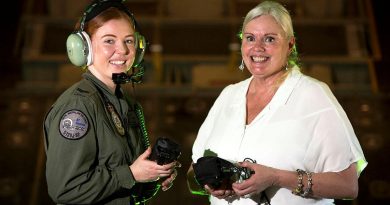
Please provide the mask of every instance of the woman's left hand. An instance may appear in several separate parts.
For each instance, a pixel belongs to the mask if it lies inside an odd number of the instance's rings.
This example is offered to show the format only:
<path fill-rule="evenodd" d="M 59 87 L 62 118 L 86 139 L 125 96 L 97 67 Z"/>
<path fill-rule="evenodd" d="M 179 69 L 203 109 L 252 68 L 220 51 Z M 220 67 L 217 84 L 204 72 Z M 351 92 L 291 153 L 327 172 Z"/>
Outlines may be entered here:
<path fill-rule="evenodd" d="M 240 166 L 248 168 L 254 171 L 254 174 L 248 179 L 247 179 L 240 183 L 234 183 L 233 182 L 232 187 L 236 195 L 241 196 L 245 196 L 249 194 L 259 193 L 266 189 L 274 184 L 275 184 L 276 178 L 275 169 L 258 164 L 248 162 L 244 162 L 239 164 Z"/>

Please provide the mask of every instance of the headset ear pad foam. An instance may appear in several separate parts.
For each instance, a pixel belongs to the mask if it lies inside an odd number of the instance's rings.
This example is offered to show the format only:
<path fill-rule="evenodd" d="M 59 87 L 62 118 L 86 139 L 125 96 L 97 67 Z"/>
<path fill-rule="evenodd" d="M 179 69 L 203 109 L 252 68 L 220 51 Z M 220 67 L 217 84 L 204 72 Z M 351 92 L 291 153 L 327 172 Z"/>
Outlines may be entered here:
<path fill-rule="evenodd" d="M 80 67 L 83 66 L 87 66 L 91 65 L 93 60 L 92 57 L 92 47 L 90 38 L 86 32 L 82 31 L 78 31 L 69 35 L 66 42 L 67 52 L 69 60 L 75 65 Z"/>

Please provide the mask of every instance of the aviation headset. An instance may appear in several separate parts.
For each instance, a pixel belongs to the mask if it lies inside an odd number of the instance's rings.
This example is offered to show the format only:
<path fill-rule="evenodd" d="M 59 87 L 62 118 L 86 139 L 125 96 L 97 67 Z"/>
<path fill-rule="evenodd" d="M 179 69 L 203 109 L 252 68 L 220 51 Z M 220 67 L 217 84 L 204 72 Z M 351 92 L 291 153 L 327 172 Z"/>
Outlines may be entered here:
<path fill-rule="evenodd" d="M 139 68 L 143 70 L 143 58 L 146 48 L 147 43 L 144 37 L 138 31 L 138 26 L 134 16 L 127 7 L 123 4 L 124 0 L 95 0 L 88 6 L 83 15 L 80 22 L 80 28 L 76 31 L 69 35 L 66 42 L 67 52 L 69 60 L 75 65 L 80 67 L 87 66 L 91 65 L 93 61 L 93 55 L 91 41 L 89 36 L 84 30 L 85 23 L 92 19 L 107 9 L 113 7 L 118 9 L 126 13 L 130 18 L 132 22 L 135 33 L 135 45 L 136 49 L 135 58 L 133 63 L 132 68 Z"/>

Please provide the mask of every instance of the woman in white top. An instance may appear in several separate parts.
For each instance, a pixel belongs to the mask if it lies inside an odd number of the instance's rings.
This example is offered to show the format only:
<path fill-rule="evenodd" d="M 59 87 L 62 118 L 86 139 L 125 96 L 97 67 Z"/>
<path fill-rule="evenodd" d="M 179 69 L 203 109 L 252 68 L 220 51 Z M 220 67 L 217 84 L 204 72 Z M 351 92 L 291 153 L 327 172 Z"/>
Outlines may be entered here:
<path fill-rule="evenodd" d="M 210 194 L 210 203 L 214 205 L 231 204 L 235 205 L 268 204 L 276 205 L 295 204 L 333 204 L 334 199 L 352 199 L 358 196 L 358 177 L 367 164 L 360 145 L 346 114 L 326 84 L 301 73 L 297 64 L 297 54 L 291 18 L 287 10 L 277 2 L 265 1 L 249 11 L 243 23 L 241 36 L 242 40 L 241 50 L 243 61 L 240 69 L 246 67 L 253 76 L 243 81 L 226 87 L 214 103 L 199 131 L 192 150 L 193 163 L 208 153 L 214 153 L 220 158 L 233 162 L 242 162 L 238 164 L 255 172 L 241 183 L 235 182 L 228 188 L 215 189 L 207 185 L 202 187 L 196 182 L 192 164 L 188 171 L 188 183 L 191 193 Z M 252 159 L 254 163 L 243 160 L 246 158 Z"/>

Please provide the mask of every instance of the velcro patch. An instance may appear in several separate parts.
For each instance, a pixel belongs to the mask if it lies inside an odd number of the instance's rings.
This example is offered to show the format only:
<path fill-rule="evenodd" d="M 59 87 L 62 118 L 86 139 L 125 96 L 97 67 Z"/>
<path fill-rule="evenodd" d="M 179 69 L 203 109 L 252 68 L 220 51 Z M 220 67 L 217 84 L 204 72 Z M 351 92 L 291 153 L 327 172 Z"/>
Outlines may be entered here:
<path fill-rule="evenodd" d="M 68 111 L 62 116 L 59 127 L 60 132 L 63 137 L 74 140 L 79 139 L 86 135 L 87 132 L 89 127 L 88 119 L 87 119 L 85 114 L 82 112 L 78 110 L 72 110 Z"/>

